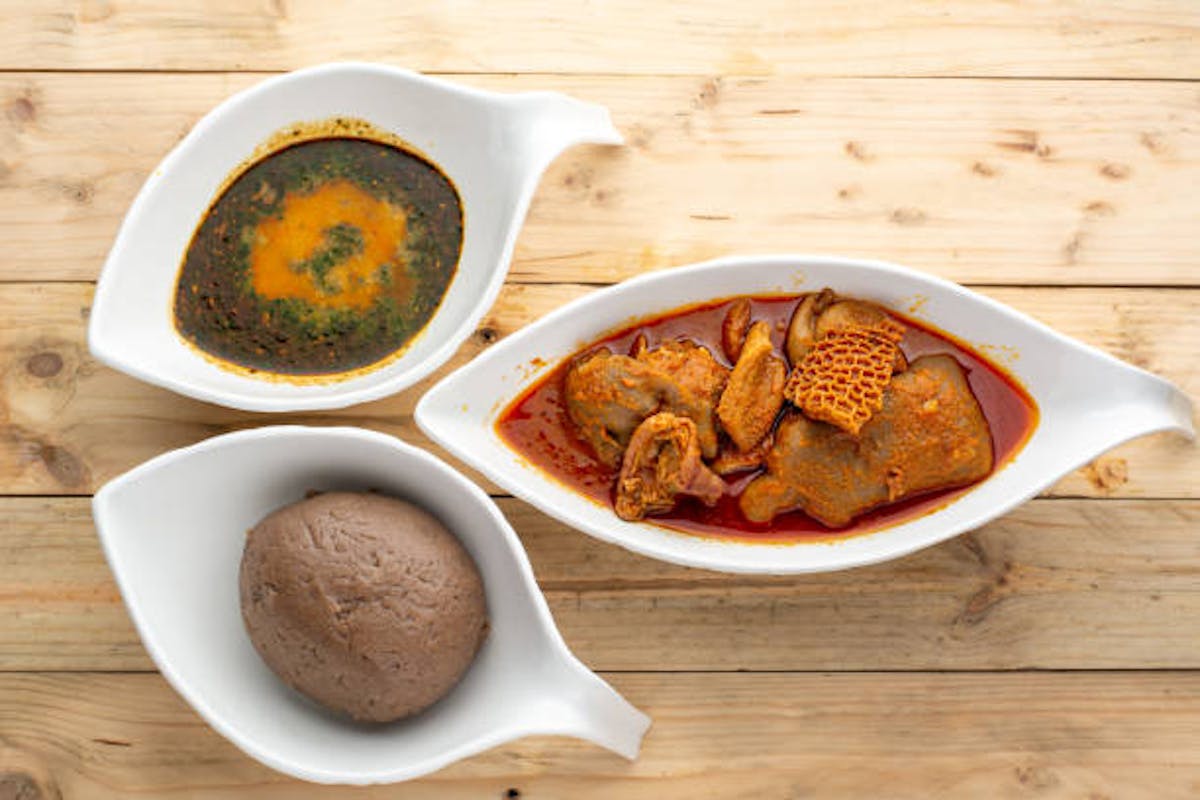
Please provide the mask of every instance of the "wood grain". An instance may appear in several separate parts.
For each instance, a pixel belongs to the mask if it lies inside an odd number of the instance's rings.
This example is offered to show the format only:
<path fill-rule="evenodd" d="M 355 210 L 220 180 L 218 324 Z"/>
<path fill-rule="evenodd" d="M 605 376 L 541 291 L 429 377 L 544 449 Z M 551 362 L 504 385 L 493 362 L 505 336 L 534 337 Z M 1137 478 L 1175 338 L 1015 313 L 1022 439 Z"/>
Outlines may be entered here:
<path fill-rule="evenodd" d="M 1200 210 L 1192 198 L 1200 179 L 1200 110 L 1194 86 L 1186 82 L 807 79 L 792 77 L 735 78 L 470 75 L 467 83 L 500 90 L 560 89 L 609 106 L 629 145 L 623 148 L 580 147 L 560 158 L 544 176 L 518 243 L 511 277 L 522 282 L 609 282 L 643 272 L 736 252 L 831 252 L 897 261 L 962 282 L 1013 284 L 1200 285 L 1194 245 Z M 262 76 L 227 74 L 0 74 L 0 280 L 94 280 L 128 205 L 157 162 L 211 106 Z"/>
<path fill-rule="evenodd" d="M 88 284 L 0 284 L 0 491 L 19 494 L 86 494 L 114 476 L 155 455 L 231 429 L 284 422 L 355 424 L 381 430 L 433 449 L 411 420 L 416 401 L 437 379 L 466 362 L 485 347 L 592 288 L 578 285 L 508 285 L 477 331 L 449 363 L 429 379 L 388 399 L 325 414 L 263 415 L 218 408 L 147 385 L 93 362 L 86 350 L 85 325 L 92 289 Z M 1031 314 L 1054 327 L 1174 381 L 1193 397 L 1200 397 L 1200 367 L 1195 358 L 1195 342 L 1200 340 L 1200 290 L 992 287 L 984 293 Z M 1067 477 L 1050 491 L 1055 495 L 1112 497 L 1200 497 L 1200 450 L 1181 437 L 1166 434 L 1148 437 L 1116 449 L 1088 467 Z"/>
<path fill-rule="evenodd" d="M 976 532 L 893 563 L 841 573 L 796 577 L 758 578 L 687 569 L 640 557 L 574 532 L 513 498 L 500 498 L 500 506 L 522 538 L 567 643 L 592 667 L 608 670 L 864 670 L 1075 668 L 1200 668 L 1200 553 L 1195 546 L 1200 501 L 1037 500 Z M 127 616 L 94 536 L 85 499 L 7 498 L 0 500 L 0 562 L 6 565 L 0 605 L 0 670 L 136 670 L 153 669 Z"/>
<path fill-rule="evenodd" d="M 479 0 L 453 3 L 358 1 L 333 14 L 321 0 L 276 0 L 252 3 L 224 0 L 197 5 L 158 0 L 56 0 L 36 4 L 7 0 L 0 5 L 0 40 L 6 41 L 0 67 L 64 69 L 287 69 L 333 59 L 396 61 L 414 69 L 462 72 L 517 72 L 708 73 L 838 75 L 938 75 L 1200 77 L 1200 14 L 1189 0 L 1093 3 L 1082 0 L 1032 4 L 963 0 L 930 4 L 894 3 L 839 4 L 835 10 L 817 0 L 762 0 L 740 14 L 718 0 L 696 0 L 685 7 L 625 0 L 545 4 L 524 0 L 497 5 Z"/>
<path fill-rule="evenodd" d="M 947 797 L 1180 799 L 1194 797 L 1200 785 L 1200 674 L 1167 672 L 1154 674 L 1105 673 L 947 674 L 618 674 L 605 677 L 655 719 L 638 761 L 630 763 L 581 741 L 540 737 L 510 743 L 409 784 L 358 789 L 300 784 L 255 763 L 207 728 L 157 674 L 0 675 L 0 789 L 23 782 L 41 787 L 40 798 L 184 797 L 205 800 L 247 797 L 290 798 L 524 798 L 546 800 L 621 798 L 749 800 L 753 798 Z"/>
<path fill-rule="evenodd" d="M 850 798 L 854 797 L 1189 798 L 1200 796 L 1200 451 L 1176 437 L 1153 436 L 1119 448 L 988 527 L 888 565 L 829 575 L 759 579 L 671 567 L 595 541 L 506 496 L 497 500 L 520 534 L 568 644 L 655 719 L 641 758 L 632 764 L 578 741 L 537 737 L 501 747 L 414 783 L 352 790 L 293 782 L 248 759 L 204 724 L 152 669 L 97 545 L 86 496 L 107 479 L 158 453 L 231 429 L 288 421 L 361 424 L 428 446 L 411 421 L 415 400 L 440 375 L 562 303 L 623 277 L 734 252 L 831 252 L 893 260 L 968 284 L 1200 395 L 1200 270 L 1195 245 L 1200 223 L 1200 6 L 1192 0 L 855 2 L 764 0 L 751 4 L 573 0 L 559 4 L 359 0 L 334 7 L 320 0 L 40 0 L 0 0 L 0 661 L 0 799 L 321 797 L 422 798 Z M 143 385 L 91 361 L 83 339 L 92 287 L 124 212 L 153 166 L 213 105 L 273 72 L 339 58 L 385 61 L 500 91 L 555 89 L 609 106 L 629 145 L 571 149 L 544 176 L 517 246 L 508 286 L 475 335 L 436 377 L 393 398 L 331 414 L 282 417 L 230 412 Z"/>

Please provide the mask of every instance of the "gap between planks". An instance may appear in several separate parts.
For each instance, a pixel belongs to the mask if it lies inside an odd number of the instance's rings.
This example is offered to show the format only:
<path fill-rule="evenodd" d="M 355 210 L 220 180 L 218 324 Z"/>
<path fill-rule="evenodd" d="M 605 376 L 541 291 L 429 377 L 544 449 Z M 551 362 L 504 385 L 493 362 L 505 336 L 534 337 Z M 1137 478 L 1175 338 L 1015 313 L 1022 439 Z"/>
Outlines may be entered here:
<path fill-rule="evenodd" d="M 939 74 L 905 73 L 881 74 L 842 73 L 814 73 L 789 77 L 817 80 L 921 81 L 1027 81 L 1200 84 L 1200 75 L 1184 77 L 1174 76 L 1068 75 L 1045 75 Z M 484 77 L 509 78 L 523 77 L 625 79 L 668 79 L 693 78 L 761 79 L 767 76 L 760 72 L 717 71 L 705 72 L 657 72 L 653 71 L 613 72 L 598 70 L 565 71 L 561 70 L 446 70 L 426 69 L 416 71 L 425 76 L 451 79 Z M 0 76 L 15 75 L 183 75 L 242 75 L 268 77 L 282 75 L 316 65 L 297 65 L 294 69 L 210 68 L 94 68 L 0 67 Z M 386 62 L 375 62 L 391 66 Z"/>

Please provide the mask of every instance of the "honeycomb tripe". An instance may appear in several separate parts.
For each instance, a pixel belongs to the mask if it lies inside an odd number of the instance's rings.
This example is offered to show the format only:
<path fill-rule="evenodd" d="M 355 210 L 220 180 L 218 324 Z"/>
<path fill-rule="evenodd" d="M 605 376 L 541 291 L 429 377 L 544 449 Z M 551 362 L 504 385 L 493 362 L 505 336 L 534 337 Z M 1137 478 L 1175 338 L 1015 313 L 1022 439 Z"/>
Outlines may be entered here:
<path fill-rule="evenodd" d="M 882 408 L 884 392 L 891 378 L 904 328 L 899 322 L 889 319 L 878 324 L 835 330 L 818 340 L 792 372 L 785 388 L 785 397 L 810 418 L 830 423 L 856 437 L 862 426 Z"/>

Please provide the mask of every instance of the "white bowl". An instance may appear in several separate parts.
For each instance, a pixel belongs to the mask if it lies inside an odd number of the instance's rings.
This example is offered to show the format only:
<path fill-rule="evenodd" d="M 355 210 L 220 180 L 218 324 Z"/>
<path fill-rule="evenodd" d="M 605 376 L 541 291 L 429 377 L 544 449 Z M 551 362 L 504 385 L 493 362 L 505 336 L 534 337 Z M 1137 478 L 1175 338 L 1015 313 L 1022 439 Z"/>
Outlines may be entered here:
<path fill-rule="evenodd" d="M 612 125 L 606 109 L 554 93 L 497 94 L 381 65 L 345 63 L 324 65 L 271 78 L 228 99 L 204 117 L 151 174 L 127 214 L 101 274 L 90 319 L 89 348 L 99 360 L 130 375 L 193 397 L 244 410 L 281 411 L 337 408 L 385 396 L 413 384 L 446 361 L 470 333 L 498 294 L 509 264 L 515 240 L 542 171 L 565 147 L 584 142 L 620 144 L 621 138 Z M 182 258 L 197 226 L 227 176 L 252 155 L 265 140 L 291 124 L 341 116 L 362 119 L 403 139 L 438 165 L 459 189 L 464 217 L 463 247 L 457 272 L 438 311 L 400 357 L 340 381 L 305 384 L 255 378 L 217 366 L 184 343 L 172 324 L 174 291 Z"/>
<path fill-rule="evenodd" d="M 94 496 L 93 513 L 104 551 L 141 638 L 162 674 L 210 725 L 247 753 L 277 770 L 311 781 L 361 784 L 405 780 L 517 737 L 538 733 L 580 736 L 633 759 L 650 721 L 571 655 L 557 631 L 518 538 L 487 494 L 438 459 L 388 436 L 359 429 L 276 426 L 228 434 L 155 458 L 107 484 Z M 478 565 L 485 585 L 491 632 L 464 679 L 443 699 L 416 718 L 381 726 L 362 726 L 326 712 L 285 686 L 262 661 L 244 629 L 239 606 L 238 571 L 247 530 L 273 509 L 302 498 L 307 490 L 369 489 L 411 500 L 434 514 L 456 533 Z"/>
<path fill-rule="evenodd" d="M 1193 436 L 1190 401 L 1170 383 L 1061 335 L 1030 318 L 958 285 L 885 262 L 803 255 L 727 258 L 650 274 L 593 293 L 559 309 L 504 340 L 437 384 L 421 399 L 415 421 L 426 434 L 505 489 L 569 525 L 598 538 L 665 561 L 722 571 L 779 574 L 836 570 L 895 558 L 977 527 L 1011 509 L 1073 469 L 1123 441 L 1155 430 L 1172 429 Z M 869 299 L 907 313 L 978 347 L 1017 355 L 1003 366 L 1024 385 L 1039 406 L 1040 419 L 1030 439 L 1014 458 L 974 488 L 937 511 L 875 532 L 829 541 L 768 545 L 690 536 L 647 522 L 631 523 L 553 479 L 508 447 L 494 430 L 497 417 L 516 396 L 567 357 L 616 328 L 685 305 L 742 294 L 803 293 L 827 286 L 844 295 Z"/>

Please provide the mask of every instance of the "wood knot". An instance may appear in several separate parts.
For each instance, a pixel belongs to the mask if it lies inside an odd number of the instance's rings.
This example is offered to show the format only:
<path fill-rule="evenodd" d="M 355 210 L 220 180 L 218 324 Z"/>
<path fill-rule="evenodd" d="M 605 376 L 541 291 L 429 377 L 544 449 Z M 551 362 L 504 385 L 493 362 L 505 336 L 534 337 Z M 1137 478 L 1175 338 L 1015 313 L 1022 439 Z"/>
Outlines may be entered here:
<path fill-rule="evenodd" d="M 514 800 L 521 797 L 521 793 L 519 789 L 515 788 L 508 788 L 504 794 L 504 797 L 510 800 Z"/>
<path fill-rule="evenodd" d="M 1009 138 L 995 143 L 996 147 L 1003 149 L 1019 152 L 1031 153 L 1042 159 L 1047 159 L 1054 154 L 1054 149 L 1040 139 L 1039 132 L 1026 129 L 1008 129 L 1003 132 L 1007 134 Z"/>
<path fill-rule="evenodd" d="M 14 99 L 9 106 L 8 113 L 9 117 L 19 126 L 23 126 L 36 121 L 37 110 L 33 100 L 27 95 L 21 95 Z"/>
<path fill-rule="evenodd" d="M 576 171 L 568 172 L 563 178 L 562 183 L 564 187 L 586 191 L 591 189 L 594 176 L 593 171 L 589 168 L 583 168 Z"/>
<path fill-rule="evenodd" d="M 477 330 L 477 338 L 485 345 L 489 345 L 495 342 L 500 336 L 494 327 L 486 326 Z"/>
<path fill-rule="evenodd" d="M 1087 216 L 1095 218 L 1112 216 L 1116 214 L 1116 210 L 1114 206 L 1106 201 L 1099 200 L 1090 202 L 1083 207 L 1083 211 Z"/>
<path fill-rule="evenodd" d="M 1013 578 L 1014 566 L 1011 561 L 1006 560 L 992 570 L 991 580 L 967 599 L 962 611 L 956 617 L 955 624 L 959 626 L 973 627 L 982 623 L 990 614 L 999 605 L 1016 590 Z M 989 568 L 988 555 L 979 552 L 976 556 L 985 569 Z"/>
<path fill-rule="evenodd" d="M 31 356 L 26 362 L 26 369 L 28 373 L 38 378 L 49 378 L 55 376 L 62 370 L 64 362 L 60 354 L 52 351 L 44 351 Z"/>
<path fill-rule="evenodd" d="M 918 208 L 908 207 L 902 207 L 893 210 L 890 215 L 890 219 L 893 223 L 904 226 L 913 226 L 923 224 L 927 218 L 926 212 Z"/>
<path fill-rule="evenodd" d="M 95 193 L 95 187 L 89 182 L 83 181 L 64 183 L 61 187 L 63 194 L 79 205 L 89 205 L 93 200 Z"/>
<path fill-rule="evenodd" d="M 1099 171 L 1101 175 L 1112 180 L 1125 180 L 1130 176 L 1131 170 L 1129 166 L 1119 163 L 1111 162 L 1102 165 Z"/>
<path fill-rule="evenodd" d="M 997 168 L 983 161 L 975 161 L 972 165 L 971 170 L 974 174 L 988 178 L 996 176 L 998 172 Z"/>
<path fill-rule="evenodd" d="M 652 130 L 641 124 L 636 123 L 626 128 L 627 140 L 630 147 L 639 150 L 645 150 L 649 148 L 654 138 L 654 134 Z"/>
<path fill-rule="evenodd" d="M 843 149 L 846 155 L 858 161 L 865 162 L 872 160 L 872 157 L 863 143 L 853 140 L 849 140 L 844 143 Z"/>
<path fill-rule="evenodd" d="M 45 795 L 38 783 L 31 775 L 21 772 L 2 772 L 0 776 L 0 800 L 43 800 Z"/>
<path fill-rule="evenodd" d="M 66 449 L 57 445 L 43 444 L 39 450 L 39 456 L 51 476 L 63 486 L 72 488 L 83 486 L 86 482 L 86 469 L 80 459 Z"/>
<path fill-rule="evenodd" d="M 1072 264 L 1076 263 L 1077 255 L 1083 244 L 1083 233 L 1077 230 L 1068 240 L 1062 248 L 1064 264 Z"/>
<path fill-rule="evenodd" d="M 1059 780 L 1056 774 L 1051 770 L 1041 766 L 1017 766 L 1015 772 L 1018 782 L 1023 786 L 1038 790 L 1048 789 L 1058 785 Z"/>
<path fill-rule="evenodd" d="M 1155 132 L 1141 132 L 1139 139 L 1140 144 L 1150 152 L 1155 155 L 1162 154 L 1166 149 L 1166 145 L 1162 136 Z"/>
<path fill-rule="evenodd" d="M 722 82 L 720 77 L 714 77 L 705 80 L 692 103 L 693 107 L 698 109 L 702 108 L 707 109 L 711 109 L 719 102 L 722 86 Z"/>

